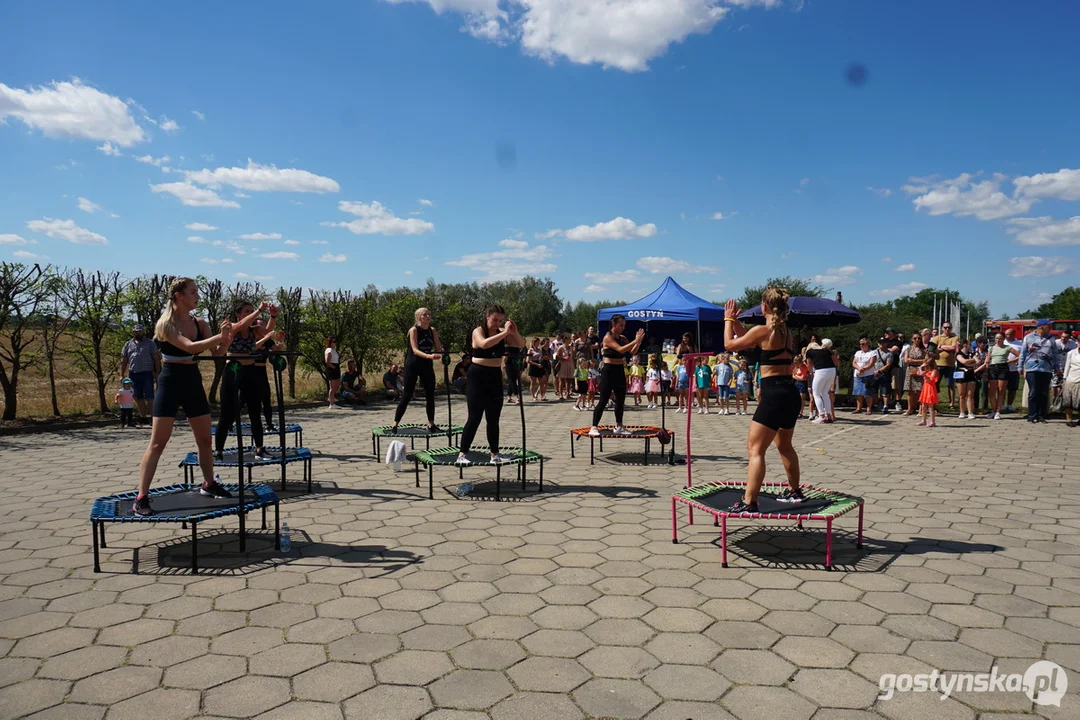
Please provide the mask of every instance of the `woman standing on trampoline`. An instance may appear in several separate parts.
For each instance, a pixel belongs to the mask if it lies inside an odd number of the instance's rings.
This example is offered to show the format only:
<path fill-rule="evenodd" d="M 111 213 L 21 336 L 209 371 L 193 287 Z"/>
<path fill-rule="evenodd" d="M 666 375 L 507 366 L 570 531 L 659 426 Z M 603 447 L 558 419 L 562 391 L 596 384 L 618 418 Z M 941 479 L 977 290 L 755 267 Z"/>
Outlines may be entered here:
<path fill-rule="evenodd" d="M 505 320 L 505 310 L 500 305 L 491 305 L 485 309 L 483 325 L 474 329 L 471 336 L 473 361 L 467 373 L 466 394 L 468 417 L 463 429 L 459 454 L 455 464 L 469 465 L 468 454 L 482 418 L 486 418 L 491 463 L 509 462 L 515 458 L 499 454 L 499 423 L 502 407 L 503 372 L 502 368 L 507 346 L 524 349 L 525 342 L 512 320 Z"/>
<path fill-rule="evenodd" d="M 154 398 L 152 431 L 150 441 L 140 463 L 140 476 L 133 512 L 141 517 L 153 515 L 148 494 L 161 455 L 170 439 L 177 411 L 183 408 L 197 444 L 199 465 L 204 477 L 200 494 L 215 497 L 231 497 L 230 493 L 214 481 L 210 410 L 195 357 L 208 349 L 215 355 L 224 352 L 232 338 L 232 324 L 224 320 L 219 334 L 211 336 L 207 322 L 192 316 L 199 299 L 197 286 L 193 279 L 180 277 L 170 286 L 169 299 L 165 309 L 155 326 L 154 338 L 162 359 L 162 369 L 158 378 L 158 388 Z"/>
<path fill-rule="evenodd" d="M 232 327 L 233 335 L 225 357 L 248 356 L 231 360 L 238 365 L 231 368 L 227 364 L 222 380 L 220 397 L 221 401 L 220 415 L 215 438 L 215 458 L 222 461 L 224 449 L 233 425 L 241 423 L 241 401 L 247 406 L 256 460 L 273 460 L 278 458 L 265 449 L 262 419 L 263 385 L 266 381 L 266 369 L 249 356 L 257 354 L 258 345 L 266 336 L 259 337 L 253 324 L 262 312 L 269 311 L 270 321 L 267 327 L 271 332 L 276 325 L 278 312 L 276 307 L 267 303 L 261 303 L 257 311 L 250 303 L 242 302 L 235 308 L 235 321 Z"/>
<path fill-rule="evenodd" d="M 790 488 L 776 498 L 782 502 L 802 502 L 805 498 L 800 488 L 800 468 L 798 454 L 791 443 L 802 400 L 792 378 L 793 338 L 787 327 L 788 293 L 784 288 L 768 287 L 762 295 L 762 309 L 767 324 L 746 331 L 738 320 L 739 310 L 734 299 L 725 304 L 725 350 L 738 352 L 759 348 L 761 374 L 759 403 L 750 427 L 748 440 L 749 462 L 746 487 L 743 498 L 727 510 L 732 513 L 758 512 L 758 496 L 765 477 L 765 451 L 774 441 L 782 459 Z"/>
<path fill-rule="evenodd" d="M 400 422 L 410 402 L 414 397 L 417 381 L 421 382 L 424 389 L 429 432 L 436 433 L 440 431 L 435 422 L 435 401 L 436 381 L 434 369 L 434 361 L 442 359 L 443 350 L 437 331 L 431 325 L 431 316 L 428 308 L 418 308 L 414 314 L 415 325 L 407 333 L 407 345 L 404 366 L 403 392 L 397 407 L 391 433 L 396 433 Z"/>
<path fill-rule="evenodd" d="M 601 342 L 601 353 L 603 360 L 600 374 L 599 397 L 593 413 L 593 422 L 588 435 L 595 437 L 600 435 L 599 424 L 609 399 L 614 395 L 614 411 L 616 422 L 615 435 L 631 435 L 631 433 L 623 424 L 625 397 L 627 392 L 625 358 L 626 354 L 637 355 L 645 335 L 645 329 L 639 329 L 631 343 L 622 334 L 627 321 L 622 314 L 612 316 L 610 329 Z"/>

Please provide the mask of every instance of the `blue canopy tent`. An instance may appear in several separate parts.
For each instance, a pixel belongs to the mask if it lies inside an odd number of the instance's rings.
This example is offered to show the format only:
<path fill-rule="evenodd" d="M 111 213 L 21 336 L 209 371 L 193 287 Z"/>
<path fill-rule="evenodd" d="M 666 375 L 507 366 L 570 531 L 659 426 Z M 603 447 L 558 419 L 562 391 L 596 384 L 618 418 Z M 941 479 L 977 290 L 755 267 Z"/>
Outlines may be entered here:
<path fill-rule="evenodd" d="M 723 348 L 724 309 L 690 293 L 669 276 L 655 291 L 637 301 L 623 306 L 598 310 L 597 319 L 598 332 L 601 338 L 609 330 L 611 317 L 619 313 L 627 318 L 626 336 L 631 339 L 640 327 L 646 329 L 646 345 L 652 337 L 658 345 L 665 338 L 678 339 L 685 332 L 691 332 L 699 349 L 708 352 L 720 352 Z"/>

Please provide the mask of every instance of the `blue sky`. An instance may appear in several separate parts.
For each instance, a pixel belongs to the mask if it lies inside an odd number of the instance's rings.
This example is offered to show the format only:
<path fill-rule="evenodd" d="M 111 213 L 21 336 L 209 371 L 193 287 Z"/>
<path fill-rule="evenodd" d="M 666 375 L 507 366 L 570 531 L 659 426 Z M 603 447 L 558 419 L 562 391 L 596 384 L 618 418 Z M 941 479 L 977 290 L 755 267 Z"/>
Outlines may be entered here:
<path fill-rule="evenodd" d="M 880 300 L 931 284 L 990 301 L 994 314 L 1020 312 L 1079 279 L 1080 257 L 1080 147 L 1076 139 L 1079 7 L 1071 3 L 868 2 L 846 0 L 623 0 L 615 14 L 604 0 L 357 0 L 312 5 L 228 3 L 27 3 L 5 6 L 0 46 L 0 260 L 36 259 L 89 268 L 266 279 L 269 283 L 351 288 L 546 275 L 571 299 L 633 298 L 647 293 L 669 273 L 707 299 L 721 299 L 773 274 L 812 277 L 856 302 Z M 851 66 L 865 67 L 865 83 L 849 82 Z"/>

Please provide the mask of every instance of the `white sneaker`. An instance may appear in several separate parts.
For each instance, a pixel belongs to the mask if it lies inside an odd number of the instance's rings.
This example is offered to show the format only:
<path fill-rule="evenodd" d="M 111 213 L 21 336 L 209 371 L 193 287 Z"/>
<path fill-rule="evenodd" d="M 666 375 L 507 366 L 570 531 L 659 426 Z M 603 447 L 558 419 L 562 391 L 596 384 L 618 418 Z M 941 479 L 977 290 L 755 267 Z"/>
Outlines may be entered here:
<path fill-rule="evenodd" d="M 614 434 L 622 436 L 628 436 L 632 434 L 632 432 L 624 426 L 619 426 L 614 430 Z"/>
<path fill-rule="evenodd" d="M 996 420 L 1002 420 L 1000 412 L 995 412 L 993 415 L 993 419 Z"/>
<path fill-rule="evenodd" d="M 493 464 L 499 464 L 508 462 L 512 462 L 516 460 L 516 458 L 506 455 L 500 454 L 490 455 L 490 462 Z"/>
<path fill-rule="evenodd" d="M 710 411 L 707 407 L 705 410 L 704 408 L 703 414 L 708 415 L 710 414 Z"/>
<path fill-rule="evenodd" d="M 600 432 L 597 426 L 592 426 L 587 434 L 591 437 L 600 437 Z"/>
<path fill-rule="evenodd" d="M 895 409 L 897 412 L 901 412 L 903 410 L 902 406 L 900 402 L 895 403 Z"/>
<path fill-rule="evenodd" d="M 459 466 L 463 466 L 470 465 L 470 462 L 466 456 L 460 453 L 454 464 Z"/>

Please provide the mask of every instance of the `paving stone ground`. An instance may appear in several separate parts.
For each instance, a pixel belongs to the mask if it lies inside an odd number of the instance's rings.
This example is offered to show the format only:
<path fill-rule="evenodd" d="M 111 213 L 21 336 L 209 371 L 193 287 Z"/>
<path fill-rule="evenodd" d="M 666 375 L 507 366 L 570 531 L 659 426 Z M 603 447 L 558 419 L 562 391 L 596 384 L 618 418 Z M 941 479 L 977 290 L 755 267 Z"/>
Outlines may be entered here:
<path fill-rule="evenodd" d="M 26 717 L 71 720 L 210 717 L 351 720 L 559 720 L 579 718 L 854 720 L 873 717 L 1007 720 L 1080 717 L 1080 433 L 1062 425 L 1033 426 L 1014 416 L 1001 421 L 945 419 L 933 430 L 894 415 L 799 427 L 796 436 L 805 480 L 866 498 L 866 548 L 853 549 L 854 514 L 838 520 L 836 571 L 823 568 L 824 535 L 817 527 L 733 522 L 731 567 L 721 568 L 717 528 L 699 515 L 693 527 L 680 512 L 680 544 L 672 544 L 670 494 L 686 483 L 686 466 L 622 464 L 640 445 L 610 442 L 595 466 L 589 466 L 587 440 L 570 459 L 568 429 L 589 422 L 567 404 L 530 404 L 528 446 L 545 454 L 546 493 L 460 500 L 446 491 L 459 483 L 452 468 L 437 469 L 435 499 L 370 455 L 370 427 L 390 422 L 390 408 L 293 412 L 316 456 L 314 494 L 285 493 L 281 511 L 293 531 L 293 554 L 273 553 L 253 514 L 249 553 L 236 553 L 236 518 L 202 524 L 203 575 L 188 574 L 189 536 L 174 526 L 109 526 L 102 574 L 93 574 L 88 517 L 92 498 L 133 488 L 147 432 L 104 429 L 0 438 L 0 720 Z M 878 701 L 881 674 L 941 671 L 1022 673 L 1037 659 L 1053 660 L 1075 677 L 1060 707 L 1035 705 L 1022 693 L 902 694 Z M 696 481 L 744 478 L 747 417 L 692 416 Z M 176 463 L 194 444 L 182 426 L 162 459 L 157 485 L 180 481 Z M 503 415 L 503 442 L 521 444 L 518 409 L 509 405 Z M 630 409 L 628 423 L 658 423 L 659 412 Z M 686 417 L 669 414 L 683 452 Z M 782 478 L 778 455 L 769 454 L 769 478 Z M 467 470 L 474 483 L 493 478 L 493 470 Z M 465 407 L 455 399 L 454 416 L 460 423 Z"/>

